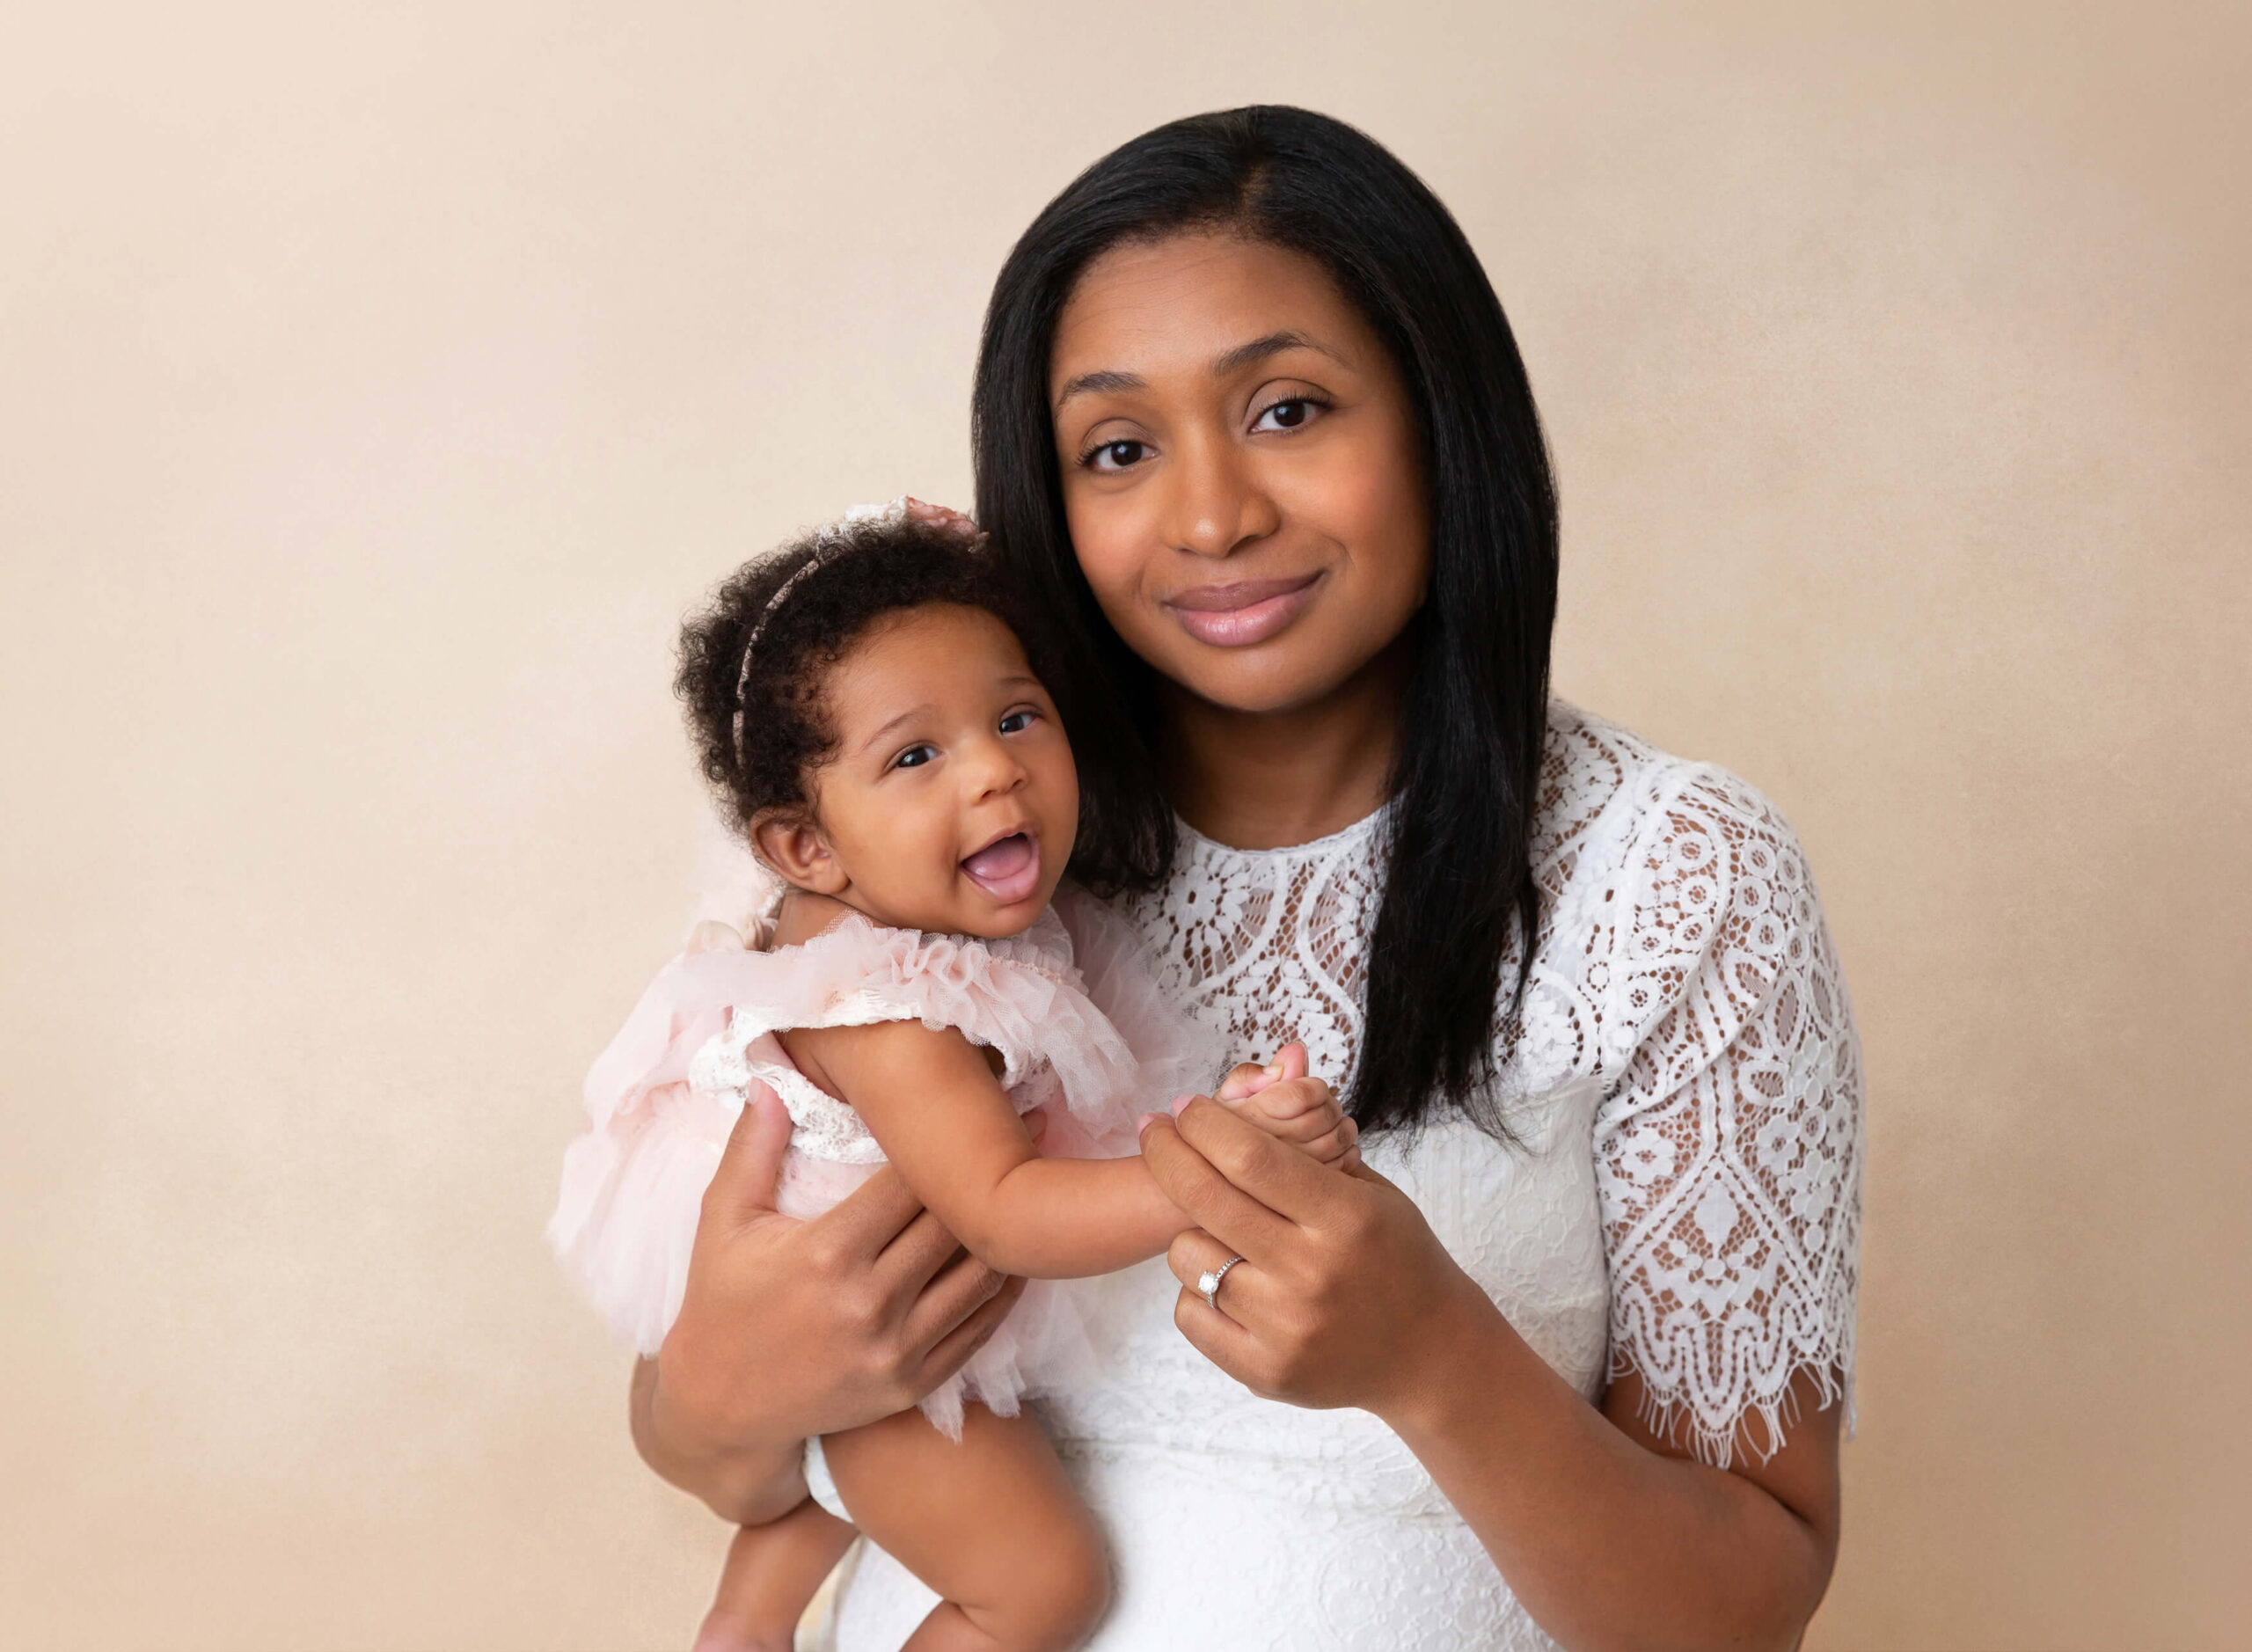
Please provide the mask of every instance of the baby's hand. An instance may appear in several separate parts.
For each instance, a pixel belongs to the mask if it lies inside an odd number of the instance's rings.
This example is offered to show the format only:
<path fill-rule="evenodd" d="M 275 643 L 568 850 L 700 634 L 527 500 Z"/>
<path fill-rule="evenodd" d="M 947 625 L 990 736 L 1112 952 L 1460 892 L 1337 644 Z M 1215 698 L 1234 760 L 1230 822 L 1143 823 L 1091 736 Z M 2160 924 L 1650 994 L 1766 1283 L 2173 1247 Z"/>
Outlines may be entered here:
<path fill-rule="evenodd" d="M 1359 1161 L 1356 1123 L 1347 1116 L 1326 1084 L 1307 1078 L 1308 1058 L 1303 1044 L 1291 1042 L 1264 1067 L 1247 1063 L 1232 1070 L 1213 1097 L 1274 1136 L 1294 1144 L 1320 1161 L 1342 1169 Z"/>

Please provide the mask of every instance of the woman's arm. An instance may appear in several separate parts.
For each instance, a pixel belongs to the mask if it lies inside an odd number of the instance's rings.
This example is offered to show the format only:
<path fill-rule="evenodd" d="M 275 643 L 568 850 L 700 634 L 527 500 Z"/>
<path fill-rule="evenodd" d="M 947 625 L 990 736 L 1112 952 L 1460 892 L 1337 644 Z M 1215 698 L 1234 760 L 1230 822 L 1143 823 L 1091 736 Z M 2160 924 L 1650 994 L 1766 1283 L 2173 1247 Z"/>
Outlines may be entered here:
<path fill-rule="evenodd" d="M 808 1436 L 840 1430 L 911 1407 L 966 1363 L 1006 1315 L 1023 1287 L 971 1258 L 888 1168 L 821 1217 L 802 1224 L 775 1213 L 773 1187 L 792 1129 L 787 1115 L 772 1095 L 757 1089 L 734 1129 L 703 1205 L 681 1312 L 655 1358 L 639 1363 L 631 1388 L 631 1422 L 636 1446 L 653 1471 L 735 1523 L 764 1524 L 802 1499 L 801 1444 Z"/>
<path fill-rule="evenodd" d="M 1173 1244 L 1170 1265 L 1183 1284 L 1175 1320 L 1195 1347 L 1255 1391 L 1294 1404 L 1367 1408 L 1393 1428 L 1432 1473 L 1536 1621 L 1568 1648 L 1793 1647 L 1819 1603 L 1835 1555 L 1838 1509 L 1837 1412 L 1806 1408 L 1780 1449 L 1762 1465 L 1747 1451 L 1729 1472 L 1699 1465 L 1634 1421 L 1636 1392 L 1626 1383 L 1598 1411 L 1551 1371 L 1446 1253 L 1411 1201 L 1365 1166 L 1335 1175 L 1284 1151 L 1222 1107 L 1192 1103 L 1178 1121 L 1155 1120 L 1144 1129 L 1144 1158 L 1171 1197 L 1201 1225 Z M 1232 1254 L 1247 1259 L 1228 1274 L 1220 1312 L 1206 1305 L 1189 1283 Z"/>
<path fill-rule="evenodd" d="M 1825 1590 L 1837 1553 L 1839 1508 L 1838 1408 L 1822 1409 L 1818 1383 L 1805 1374 L 1793 1385 L 1798 1418 L 1774 1454 L 1762 1462 L 1742 1437 L 1730 1470 L 1706 1466 L 1639 1417 L 1640 1379 L 1615 1383 L 1598 1413 L 1558 1377 L 1478 1292 L 1481 1303 L 1435 1334 L 1426 1390 L 1386 1416 L 1473 1528 L 1530 1612 L 1567 1647 L 1795 1646 Z"/>

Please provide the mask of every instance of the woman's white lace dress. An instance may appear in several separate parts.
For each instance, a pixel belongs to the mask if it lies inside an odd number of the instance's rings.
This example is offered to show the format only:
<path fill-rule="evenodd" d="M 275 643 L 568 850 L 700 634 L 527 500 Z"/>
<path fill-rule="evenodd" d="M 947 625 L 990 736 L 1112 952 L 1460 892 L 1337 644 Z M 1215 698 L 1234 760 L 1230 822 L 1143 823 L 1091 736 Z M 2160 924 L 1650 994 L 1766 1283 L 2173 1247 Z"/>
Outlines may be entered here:
<path fill-rule="evenodd" d="M 1553 705 L 1534 854 L 1545 906 L 1521 1034 L 1501 1050 L 1502 1084 L 1519 1144 L 1508 1147 L 1459 1120 L 1368 1144 L 1367 1161 L 1411 1195 L 1453 1255 L 1554 1368 L 1593 1401 L 1611 1375 L 1631 1370 L 1707 1459 L 1724 1464 L 1744 1423 L 1763 1439 L 1795 1375 L 1812 1372 L 1833 1399 L 1852 1369 L 1861 1140 L 1861 1077 L 1849 1004 L 1808 868 L 1790 830 L 1759 794 L 1722 771 L 1669 757 L 1627 732 L 1558 703 Z M 1171 1323 L 1177 1285 L 1161 1259 L 1088 1286 L 1108 1378 L 1043 1410 L 1051 1436 L 1107 1531 L 1115 1559 L 1116 1604 L 1092 1645 L 1104 1652 L 1174 1648 L 1362 1648 L 1417 1652 L 1550 1646 L 1415 1458 L 1367 1413 L 1300 1409 L 1258 1399 L 1196 1354 Z M 1358 1049 L 1364 942 L 1380 897 L 1380 816 L 1296 849 L 1244 852 L 1188 834 L 1169 884 L 1130 906 L 1181 1005 L 1241 1049 L 1304 1039 L 1316 1072 L 1348 1084 Z M 855 1570 L 834 1627 L 839 1652 L 896 1649 L 934 1598 L 886 1555 L 871 1551 Z"/>

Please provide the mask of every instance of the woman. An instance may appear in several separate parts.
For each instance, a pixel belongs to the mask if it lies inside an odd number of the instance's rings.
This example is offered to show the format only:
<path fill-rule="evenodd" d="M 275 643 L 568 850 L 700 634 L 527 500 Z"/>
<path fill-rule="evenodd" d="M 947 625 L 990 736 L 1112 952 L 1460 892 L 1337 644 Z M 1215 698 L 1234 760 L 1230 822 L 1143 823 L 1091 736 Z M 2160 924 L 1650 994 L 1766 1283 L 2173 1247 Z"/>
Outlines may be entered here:
<path fill-rule="evenodd" d="M 1859 1060 L 1842 983 L 1803 860 L 1787 827 L 1754 792 L 1546 698 L 1556 567 L 1554 500 L 1531 393 L 1499 303 L 1444 208 L 1393 157 L 1350 128 L 1301 111 L 1261 107 L 1173 123 L 1106 157 L 1049 206 L 1010 255 L 990 308 L 975 399 L 979 516 L 1053 613 L 1086 674 L 1061 689 L 1084 779 L 1119 828 L 1082 846 L 1080 874 L 1118 896 L 1159 950 L 1180 1001 L 1241 1045 L 1302 1038 L 1364 1126 L 1364 1173 L 1311 1174 L 1209 1101 L 1148 1127 L 1144 1153 L 1200 1227 L 1159 1263 L 1105 1282 L 1110 1382 L 1050 1408 L 1049 1429 L 1109 1531 L 1121 1583 L 1100 1648 L 1793 1645 L 1821 1598 L 1836 1551 L 1840 1404 L 1850 1376 L 1861 1142 Z M 797 1441 L 912 1404 L 987 1335 L 1011 1299 L 888 1181 L 811 1224 L 774 1217 L 770 1188 L 786 1119 L 747 1112 L 707 1203 L 686 1307 L 659 1358 L 636 1374 L 635 1435 L 652 1466 L 733 1520 L 762 1519 L 799 1495 Z M 903 1571 L 874 1554 L 847 1591 L 838 1636 L 846 1652 L 896 1646 L 929 1602 Z"/>

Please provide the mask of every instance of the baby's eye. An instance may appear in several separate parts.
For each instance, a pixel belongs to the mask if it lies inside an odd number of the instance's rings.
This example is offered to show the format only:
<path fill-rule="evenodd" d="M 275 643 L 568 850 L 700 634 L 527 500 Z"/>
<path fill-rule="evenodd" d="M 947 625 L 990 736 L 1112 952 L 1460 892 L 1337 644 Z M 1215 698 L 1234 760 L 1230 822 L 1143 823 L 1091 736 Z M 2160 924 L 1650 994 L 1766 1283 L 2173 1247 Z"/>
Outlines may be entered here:
<path fill-rule="evenodd" d="M 934 759 L 938 753 L 934 746 L 925 743 L 910 747 L 899 754 L 894 760 L 892 766 L 896 768 L 909 768 L 920 766 Z"/>
<path fill-rule="evenodd" d="M 998 727 L 1000 733 L 1009 735 L 1022 732 L 1031 727 L 1037 717 L 1037 713 L 1029 709 L 1020 709 L 1008 713 L 1001 719 Z"/>
<path fill-rule="evenodd" d="M 1325 404 L 1309 397 L 1294 397 L 1275 402 L 1262 411 L 1254 426 L 1254 431 L 1264 428 L 1291 430 L 1303 428 L 1315 418 Z"/>
<path fill-rule="evenodd" d="M 1080 461 L 1085 467 L 1100 471 L 1115 473 L 1139 463 L 1146 455 L 1149 445 L 1136 439 L 1122 439 L 1105 443 L 1089 451 Z"/>

